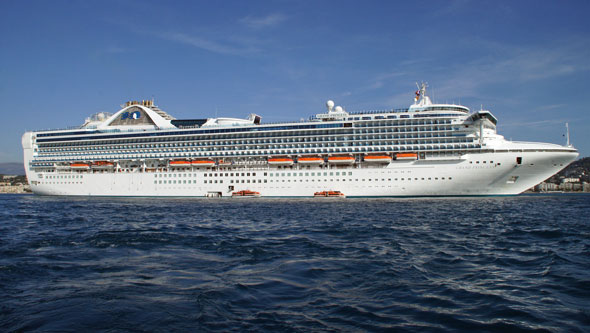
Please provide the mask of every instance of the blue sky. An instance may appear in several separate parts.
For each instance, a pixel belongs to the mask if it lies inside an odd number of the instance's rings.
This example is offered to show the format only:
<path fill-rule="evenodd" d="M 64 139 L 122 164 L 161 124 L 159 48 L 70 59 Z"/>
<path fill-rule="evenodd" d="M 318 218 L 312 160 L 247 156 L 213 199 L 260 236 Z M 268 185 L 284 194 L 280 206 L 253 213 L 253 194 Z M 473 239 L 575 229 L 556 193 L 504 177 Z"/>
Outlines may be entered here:
<path fill-rule="evenodd" d="M 0 1 L 0 103 L 0 162 L 22 162 L 21 137 L 25 130 L 79 126 L 89 114 L 103 111 L 116 112 L 124 101 L 154 98 L 157 105 L 179 119 L 221 116 L 245 117 L 250 113 L 260 114 L 265 122 L 298 120 L 325 110 L 325 101 L 331 99 L 349 111 L 408 107 L 412 101 L 416 81 L 427 81 L 433 101 L 460 103 L 474 109 L 490 109 L 499 119 L 498 132 L 510 140 L 564 143 L 565 121 L 570 123 L 572 143 L 580 150 L 581 156 L 590 156 L 590 116 L 588 102 L 590 83 L 590 1 L 415 1 L 403 3 L 394 1 L 126 1 Z"/>

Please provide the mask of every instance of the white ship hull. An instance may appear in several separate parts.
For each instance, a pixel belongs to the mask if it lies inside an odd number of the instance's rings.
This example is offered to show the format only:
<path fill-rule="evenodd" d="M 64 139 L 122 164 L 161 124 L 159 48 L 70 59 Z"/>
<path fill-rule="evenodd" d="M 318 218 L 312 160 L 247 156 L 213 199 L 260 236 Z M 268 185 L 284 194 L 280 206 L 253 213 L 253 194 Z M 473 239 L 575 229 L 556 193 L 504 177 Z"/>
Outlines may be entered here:
<path fill-rule="evenodd" d="M 260 192 L 262 197 L 312 197 L 315 192 L 329 190 L 341 191 L 348 197 L 444 196 L 513 195 L 521 193 L 560 171 L 579 155 L 575 152 L 507 152 L 503 153 L 485 153 L 465 155 L 461 158 L 406 161 L 395 161 L 386 166 L 364 165 L 360 167 L 334 167 L 330 168 L 308 167 L 278 169 L 274 167 L 255 167 L 226 170 L 194 168 L 189 170 L 162 172 L 102 172 L 98 170 L 94 173 L 70 171 L 42 172 L 27 170 L 27 175 L 34 193 L 42 195 L 91 196 L 132 196 L 207 197 L 213 193 L 217 196 L 230 197 L 233 191 L 248 190 Z M 522 158 L 522 164 L 515 163 L 517 156 Z"/>

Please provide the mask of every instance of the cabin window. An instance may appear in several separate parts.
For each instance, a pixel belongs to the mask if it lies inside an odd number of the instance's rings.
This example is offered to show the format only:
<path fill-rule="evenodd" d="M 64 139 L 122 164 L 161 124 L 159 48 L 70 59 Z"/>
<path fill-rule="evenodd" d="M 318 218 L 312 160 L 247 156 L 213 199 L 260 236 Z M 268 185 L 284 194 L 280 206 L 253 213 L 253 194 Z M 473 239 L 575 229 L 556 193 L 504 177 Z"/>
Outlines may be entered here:
<path fill-rule="evenodd" d="M 518 165 L 522 164 L 522 157 L 516 157 L 516 162 Z"/>

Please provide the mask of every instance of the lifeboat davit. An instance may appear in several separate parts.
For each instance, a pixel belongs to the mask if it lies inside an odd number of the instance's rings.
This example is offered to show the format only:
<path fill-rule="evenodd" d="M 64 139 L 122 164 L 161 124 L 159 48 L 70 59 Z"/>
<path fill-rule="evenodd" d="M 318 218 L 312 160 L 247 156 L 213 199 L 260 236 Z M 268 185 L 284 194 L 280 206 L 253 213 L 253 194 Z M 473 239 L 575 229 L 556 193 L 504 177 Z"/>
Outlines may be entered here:
<path fill-rule="evenodd" d="M 71 163 L 70 166 L 71 169 L 80 170 L 88 170 L 90 168 L 90 164 L 86 163 Z"/>
<path fill-rule="evenodd" d="M 215 165 L 215 162 L 211 160 L 193 160 L 195 161 L 191 161 L 191 165 L 197 167 L 211 167 Z"/>
<path fill-rule="evenodd" d="M 260 193 L 255 191 L 247 190 L 244 190 L 240 191 L 232 192 L 232 197 L 260 197 Z"/>
<path fill-rule="evenodd" d="M 278 166 L 282 166 L 289 165 L 289 166 L 294 164 L 294 160 L 290 158 L 270 158 L 268 159 L 268 163 L 269 165 Z"/>
<path fill-rule="evenodd" d="M 354 164 L 355 160 L 356 159 L 352 156 L 333 156 L 328 158 L 328 162 L 332 164 L 347 165 Z"/>
<path fill-rule="evenodd" d="M 318 198 L 327 197 L 332 197 L 345 198 L 345 196 L 342 192 L 338 191 L 319 191 L 321 192 L 316 192 L 314 193 L 314 197 Z"/>
<path fill-rule="evenodd" d="M 369 155 L 364 157 L 364 161 L 366 162 L 373 163 L 389 163 L 392 161 L 392 157 L 388 155 Z"/>
<path fill-rule="evenodd" d="M 319 165 L 324 163 L 324 159 L 320 157 L 301 157 L 297 159 L 297 163 L 307 165 Z"/>
<path fill-rule="evenodd" d="M 414 160 L 418 159 L 418 155 L 415 153 L 397 153 L 396 156 L 396 160 Z"/>
<path fill-rule="evenodd" d="M 171 167 L 189 167 L 191 166 L 191 162 L 186 160 L 175 160 L 169 162 Z"/>

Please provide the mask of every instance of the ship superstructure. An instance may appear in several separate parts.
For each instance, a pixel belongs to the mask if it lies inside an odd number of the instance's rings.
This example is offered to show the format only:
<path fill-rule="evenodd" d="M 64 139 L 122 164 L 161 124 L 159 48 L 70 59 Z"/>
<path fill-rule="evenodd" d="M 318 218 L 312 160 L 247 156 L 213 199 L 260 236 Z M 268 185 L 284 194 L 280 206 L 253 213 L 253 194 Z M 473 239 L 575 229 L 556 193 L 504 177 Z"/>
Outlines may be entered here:
<path fill-rule="evenodd" d="M 101 113 L 88 118 L 83 125 L 75 129 L 26 132 L 22 139 L 26 172 L 33 192 L 48 195 L 152 196 L 230 196 L 234 193 L 256 192 L 261 196 L 283 196 L 312 197 L 319 192 L 339 192 L 347 197 L 366 196 L 511 195 L 520 193 L 560 171 L 579 156 L 575 148 L 555 144 L 507 141 L 496 132 L 497 120 L 490 111 L 483 110 L 472 112 L 465 106 L 450 104 L 434 104 L 426 94 L 426 85 L 419 86 L 414 103 L 407 109 L 349 113 L 331 101 L 326 102 L 327 112 L 318 114 L 303 122 L 263 124 L 259 115 L 252 114 L 246 119 L 226 118 L 192 119 L 179 120 L 160 109 L 150 100 L 126 102 L 116 114 Z"/>

